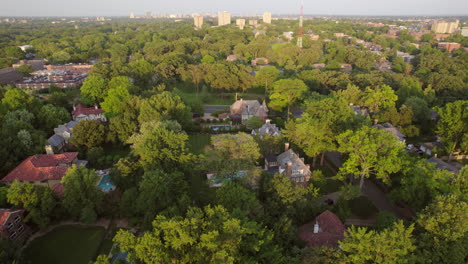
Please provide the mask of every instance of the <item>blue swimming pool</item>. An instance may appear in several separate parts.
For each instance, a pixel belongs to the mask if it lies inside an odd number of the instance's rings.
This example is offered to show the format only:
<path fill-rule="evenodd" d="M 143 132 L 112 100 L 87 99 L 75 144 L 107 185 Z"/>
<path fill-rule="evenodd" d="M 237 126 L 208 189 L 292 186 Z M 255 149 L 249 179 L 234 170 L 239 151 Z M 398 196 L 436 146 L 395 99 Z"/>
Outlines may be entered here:
<path fill-rule="evenodd" d="M 106 174 L 101 178 L 99 183 L 98 186 L 102 191 L 107 192 L 111 191 L 115 189 L 115 187 L 112 183 L 109 174 Z"/>
<path fill-rule="evenodd" d="M 211 126 L 211 128 L 213 131 L 217 131 L 222 129 L 226 130 L 230 130 L 231 128 L 231 126 L 229 125 L 213 125 L 215 126 Z"/>

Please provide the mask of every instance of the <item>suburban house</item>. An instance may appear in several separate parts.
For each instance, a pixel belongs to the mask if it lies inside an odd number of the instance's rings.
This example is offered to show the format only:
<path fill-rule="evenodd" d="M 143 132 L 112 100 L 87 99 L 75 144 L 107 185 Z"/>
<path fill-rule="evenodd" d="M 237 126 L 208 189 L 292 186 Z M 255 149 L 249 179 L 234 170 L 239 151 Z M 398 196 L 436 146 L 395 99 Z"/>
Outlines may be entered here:
<path fill-rule="evenodd" d="M 36 185 L 41 185 L 50 187 L 54 190 L 59 188 L 61 186 L 54 186 L 60 184 L 61 180 L 66 174 L 67 170 L 73 165 L 81 166 L 87 166 L 87 161 L 82 160 L 78 160 L 78 152 L 67 152 L 60 154 L 38 154 L 31 156 L 26 159 L 1 180 L 0 181 L 6 184 L 10 184 L 14 181 L 17 180 L 21 182 L 29 182 Z"/>
<path fill-rule="evenodd" d="M 230 107 L 230 116 L 234 122 L 245 123 L 253 117 L 257 117 L 261 119 L 264 123 L 268 116 L 268 109 L 265 101 L 261 104 L 256 100 L 246 100 L 240 99 L 233 103 Z"/>
<path fill-rule="evenodd" d="M 269 63 L 269 60 L 267 58 L 261 57 L 260 58 L 256 58 L 251 61 L 251 65 L 253 66 L 260 65 L 265 65 Z"/>
<path fill-rule="evenodd" d="M 422 143 L 420 147 L 421 151 L 422 151 L 426 154 L 430 156 L 431 156 L 433 151 L 437 148 L 440 148 L 441 145 L 440 142 L 424 142 L 426 143 Z"/>
<path fill-rule="evenodd" d="M 279 173 L 284 175 L 297 184 L 304 185 L 310 180 L 311 175 L 310 164 L 305 164 L 304 159 L 299 157 L 293 150 L 289 148 L 289 143 L 285 143 L 285 152 L 284 152 L 277 156 L 265 156 L 265 170 L 270 173 Z"/>
<path fill-rule="evenodd" d="M 251 133 L 253 135 L 258 135 L 261 137 L 263 137 L 267 135 L 274 136 L 279 136 L 281 135 L 281 131 L 280 130 L 276 125 L 271 123 L 270 119 L 268 119 L 264 122 L 266 123 L 261 127 L 257 129 L 253 129 Z"/>
<path fill-rule="evenodd" d="M 7 239 L 14 240 L 21 237 L 24 238 L 29 231 L 29 229 L 23 222 L 23 218 L 24 210 L 20 209 L 0 209 L 0 237 Z"/>
<path fill-rule="evenodd" d="M 76 121 L 71 121 L 65 124 L 61 125 L 54 129 L 55 134 L 51 136 L 48 140 L 49 145 L 51 146 L 54 151 L 54 152 L 61 153 L 64 151 L 71 137 L 73 128 L 78 122 Z"/>
<path fill-rule="evenodd" d="M 357 105 L 355 105 L 351 103 L 349 105 L 355 114 L 356 115 L 368 116 L 369 115 L 369 111 L 368 108 L 359 106 Z"/>
<path fill-rule="evenodd" d="M 446 162 L 436 157 L 433 157 L 429 159 L 428 158 L 427 162 L 434 163 L 436 164 L 436 168 L 440 169 L 441 170 L 446 170 L 454 174 L 458 174 L 458 173 L 460 169 L 453 165 Z"/>
<path fill-rule="evenodd" d="M 237 61 L 238 60 L 237 56 L 232 54 L 232 55 L 227 56 L 226 61 L 231 62 Z"/>
<path fill-rule="evenodd" d="M 339 218 L 335 214 L 328 210 L 316 217 L 315 221 L 312 221 L 300 227 L 299 228 L 299 235 L 300 239 L 306 242 L 309 247 L 323 247 L 321 246 L 338 247 L 338 242 L 344 238 L 344 233 L 347 232 L 344 226 Z"/>
<path fill-rule="evenodd" d="M 95 120 L 103 122 L 104 122 L 108 121 L 104 115 L 104 110 L 98 108 L 97 104 L 93 107 L 87 107 L 81 104 L 79 104 L 73 106 L 72 117 L 73 115 L 73 120 L 78 121 L 78 122 L 84 120 Z"/>
<path fill-rule="evenodd" d="M 396 127 L 391 124 L 387 122 L 386 123 L 380 124 L 375 124 L 374 127 L 376 127 L 380 129 L 382 129 L 394 135 L 397 140 L 401 142 L 405 142 L 405 138 L 406 136 L 399 131 Z M 377 121 L 374 122 L 377 123 Z"/>

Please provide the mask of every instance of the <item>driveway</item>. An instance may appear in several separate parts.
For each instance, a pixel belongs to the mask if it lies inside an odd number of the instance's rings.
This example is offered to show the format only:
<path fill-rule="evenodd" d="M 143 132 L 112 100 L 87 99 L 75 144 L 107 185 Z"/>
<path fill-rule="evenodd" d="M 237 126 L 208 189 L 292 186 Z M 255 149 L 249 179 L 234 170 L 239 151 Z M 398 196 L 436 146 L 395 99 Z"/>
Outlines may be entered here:
<path fill-rule="evenodd" d="M 230 109 L 230 105 L 203 105 L 204 113 L 208 113 L 210 114 L 217 111 L 221 111 L 228 110 Z"/>

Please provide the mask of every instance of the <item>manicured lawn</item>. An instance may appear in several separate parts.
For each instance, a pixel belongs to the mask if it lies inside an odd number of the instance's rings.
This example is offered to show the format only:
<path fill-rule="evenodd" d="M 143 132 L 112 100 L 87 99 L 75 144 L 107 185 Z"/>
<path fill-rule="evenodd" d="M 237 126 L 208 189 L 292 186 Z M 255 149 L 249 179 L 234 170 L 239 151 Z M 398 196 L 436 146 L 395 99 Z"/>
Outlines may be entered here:
<path fill-rule="evenodd" d="M 195 154 L 200 154 L 204 153 L 204 150 L 206 146 L 210 145 L 210 140 L 211 136 L 210 135 L 202 134 L 197 134 L 193 135 L 189 135 L 188 146 L 190 151 Z"/>
<path fill-rule="evenodd" d="M 101 227 L 60 226 L 45 235 L 34 240 L 31 243 L 24 251 L 24 257 L 27 263 L 36 264 L 86 264 L 93 260 L 97 255 L 100 247 L 105 235 L 105 229 Z"/>

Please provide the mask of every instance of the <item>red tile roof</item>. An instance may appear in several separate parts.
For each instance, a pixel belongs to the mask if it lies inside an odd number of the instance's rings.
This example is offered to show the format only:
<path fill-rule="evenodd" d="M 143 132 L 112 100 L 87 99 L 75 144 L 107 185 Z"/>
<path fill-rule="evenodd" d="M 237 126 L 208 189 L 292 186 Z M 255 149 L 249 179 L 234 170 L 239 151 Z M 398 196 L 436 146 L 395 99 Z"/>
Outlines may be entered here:
<path fill-rule="evenodd" d="M 3 227 L 10 216 L 11 215 L 15 213 L 21 213 L 25 210 L 17 209 L 0 209 L 0 229 L 3 229 Z"/>
<path fill-rule="evenodd" d="M 339 240 L 343 239 L 346 230 L 344 226 L 338 217 L 330 211 L 328 210 L 316 217 L 315 221 L 310 222 L 300 227 L 299 228 L 299 237 L 306 242 L 308 246 L 312 247 L 323 246 L 337 246 Z M 315 222 L 319 224 L 320 230 L 318 233 L 314 233 L 314 226 Z"/>
<path fill-rule="evenodd" d="M 92 114 L 96 115 L 101 114 L 105 111 L 101 109 L 96 109 L 97 107 L 95 106 L 91 107 L 87 107 L 81 104 L 79 104 L 75 106 L 75 110 L 72 111 L 73 118 L 82 114 L 87 116 Z"/>
<path fill-rule="evenodd" d="M 69 153 L 57 154 L 47 154 L 37 155 L 31 156 L 26 159 L 6 176 L 0 181 L 5 182 L 11 182 L 15 180 L 28 181 L 58 180 L 65 176 L 66 171 L 70 167 L 72 162 L 77 158 L 79 152 L 67 152 Z"/>

